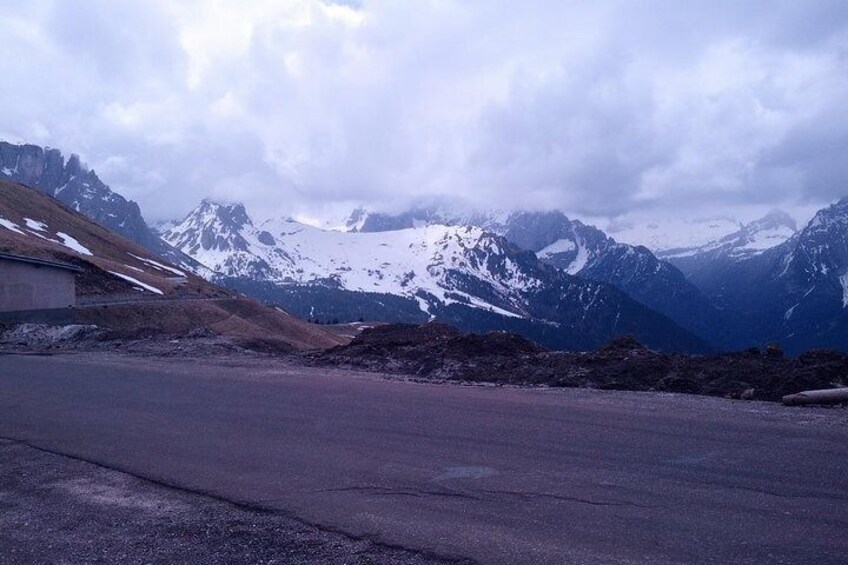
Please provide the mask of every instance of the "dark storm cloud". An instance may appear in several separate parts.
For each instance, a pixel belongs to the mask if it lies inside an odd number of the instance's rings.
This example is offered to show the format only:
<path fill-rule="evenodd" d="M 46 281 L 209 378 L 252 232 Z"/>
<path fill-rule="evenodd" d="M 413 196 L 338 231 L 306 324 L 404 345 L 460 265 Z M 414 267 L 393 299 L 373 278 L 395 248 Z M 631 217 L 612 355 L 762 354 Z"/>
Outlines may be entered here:
<path fill-rule="evenodd" d="M 140 201 L 149 217 L 180 215 L 204 196 L 242 200 L 266 212 L 324 213 L 359 202 L 372 206 L 396 205 L 422 198 L 457 195 L 480 206 L 560 207 L 587 216 L 615 216 L 634 211 L 659 214 L 707 207 L 822 203 L 846 193 L 848 121 L 842 108 L 848 96 L 848 5 L 844 2 L 511 2 L 258 0 L 253 2 L 6 2 L 0 16 L 0 32 L 7 52 L 0 59 L 0 135 L 76 151 L 115 188 Z"/>

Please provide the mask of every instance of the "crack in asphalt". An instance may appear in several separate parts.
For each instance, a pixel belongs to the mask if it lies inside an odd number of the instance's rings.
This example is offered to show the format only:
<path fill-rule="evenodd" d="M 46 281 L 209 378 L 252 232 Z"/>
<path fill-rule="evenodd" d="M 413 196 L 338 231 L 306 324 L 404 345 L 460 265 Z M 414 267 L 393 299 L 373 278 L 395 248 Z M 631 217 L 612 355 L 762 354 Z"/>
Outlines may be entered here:
<path fill-rule="evenodd" d="M 160 487 L 207 498 L 232 505 L 238 508 L 258 513 L 276 515 L 295 521 L 303 525 L 326 533 L 338 535 L 353 541 L 367 541 L 383 549 L 404 551 L 416 554 L 429 559 L 464 565 L 477 565 L 478 561 L 465 557 L 445 555 L 428 550 L 406 546 L 381 540 L 378 533 L 367 533 L 360 535 L 355 535 L 340 528 L 306 520 L 287 510 L 256 503 L 252 501 L 232 499 L 208 490 L 185 487 L 162 478 L 155 478 L 131 471 L 112 464 L 39 446 L 22 439 L 6 436 L 0 436 L 0 440 L 17 444 L 48 454 L 86 463 L 108 470 L 124 474 Z"/>
<path fill-rule="evenodd" d="M 434 491 L 418 489 L 399 489 L 387 487 L 371 486 L 352 486 L 329 489 L 323 489 L 309 492 L 318 493 L 351 492 L 360 492 L 380 496 L 407 496 L 421 498 L 428 496 L 468 499 L 480 501 L 481 497 L 466 493 L 453 491 Z M 629 506 L 641 508 L 659 508 L 661 505 L 646 505 L 625 501 L 601 501 L 555 494 L 520 491 L 502 490 L 480 490 L 476 491 L 485 495 L 494 495 L 499 496 L 504 495 L 517 497 L 525 499 L 535 499 L 540 498 L 581 503 L 596 506 Z"/>
<path fill-rule="evenodd" d="M 646 505 L 625 501 L 599 501 L 550 493 L 541 493 L 521 491 L 497 490 L 484 490 L 483 492 L 489 494 L 514 496 L 525 499 L 531 499 L 542 498 L 581 503 L 596 506 L 613 506 L 618 507 L 625 506 L 629 506 L 641 508 L 659 508 L 663 506 L 659 505 Z"/>
<path fill-rule="evenodd" d="M 388 487 L 372 486 L 352 486 L 350 487 L 344 487 L 311 491 L 313 493 L 353 492 L 364 492 L 370 494 L 381 496 L 409 496 L 419 498 L 431 496 L 477 500 L 481 498 L 468 494 L 455 491 L 435 491 L 419 489 L 397 489 Z"/>

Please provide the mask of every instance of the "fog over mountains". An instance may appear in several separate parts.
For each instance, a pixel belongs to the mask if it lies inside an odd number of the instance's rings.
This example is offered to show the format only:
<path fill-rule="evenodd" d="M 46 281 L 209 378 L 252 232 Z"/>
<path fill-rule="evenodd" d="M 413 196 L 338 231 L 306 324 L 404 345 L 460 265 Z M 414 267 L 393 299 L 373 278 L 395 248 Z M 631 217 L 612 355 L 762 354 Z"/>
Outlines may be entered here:
<path fill-rule="evenodd" d="M 464 209 L 458 205 L 420 206 L 394 213 L 353 209 L 342 230 L 321 229 L 286 217 L 259 221 L 242 204 L 225 204 L 206 199 L 185 217 L 155 230 L 146 225 L 137 205 L 114 192 L 73 156 L 66 162 L 58 150 L 1 143 L 0 172 L 5 177 L 34 186 L 166 258 L 224 284 L 315 321 L 447 321 L 469 331 L 507 330 L 519 332 L 553 348 L 587 349 L 625 332 L 656 348 L 694 351 L 759 346 L 778 340 L 791 351 L 820 346 L 848 348 L 846 313 L 848 306 L 848 199 L 823 209 L 800 231 L 793 218 L 778 209 L 749 224 L 724 227 L 735 230 L 701 246 L 652 250 L 644 246 L 621 243 L 599 229 L 558 211 L 497 213 Z"/>

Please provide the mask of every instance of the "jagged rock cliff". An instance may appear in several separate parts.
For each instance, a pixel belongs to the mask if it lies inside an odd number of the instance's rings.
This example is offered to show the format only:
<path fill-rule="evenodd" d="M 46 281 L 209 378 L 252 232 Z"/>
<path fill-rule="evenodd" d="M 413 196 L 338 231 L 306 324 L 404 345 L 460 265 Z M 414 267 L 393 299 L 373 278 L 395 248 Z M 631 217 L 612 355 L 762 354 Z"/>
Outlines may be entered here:
<path fill-rule="evenodd" d="M 40 190 L 109 229 L 143 246 L 156 254 L 184 267 L 195 270 L 199 265 L 188 257 L 163 241 L 148 227 L 137 204 L 112 191 L 97 175 L 95 171 L 85 168 L 76 154 L 66 160 L 58 149 L 46 148 L 28 144 L 18 145 L 0 141 L 0 178 L 5 178 Z"/>

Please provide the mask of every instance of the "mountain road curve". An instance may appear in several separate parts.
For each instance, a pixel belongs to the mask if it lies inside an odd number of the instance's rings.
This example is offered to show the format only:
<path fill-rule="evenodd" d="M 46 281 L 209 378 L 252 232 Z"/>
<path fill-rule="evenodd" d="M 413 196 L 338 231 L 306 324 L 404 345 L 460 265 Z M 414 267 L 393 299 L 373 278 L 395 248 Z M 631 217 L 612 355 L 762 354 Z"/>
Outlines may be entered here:
<path fill-rule="evenodd" d="M 307 523 L 427 554 L 490 563 L 844 563 L 848 550 L 848 414 L 845 409 L 787 408 L 774 404 L 666 394 L 421 384 L 360 373 L 303 367 L 281 359 L 150 359 L 115 355 L 67 354 L 50 356 L 0 355 L 0 436 L 180 488 L 296 517 Z"/>

